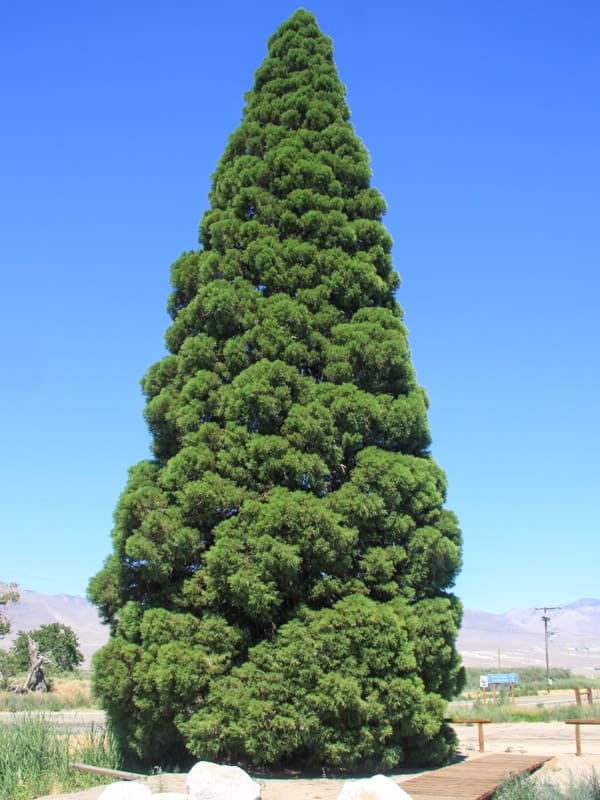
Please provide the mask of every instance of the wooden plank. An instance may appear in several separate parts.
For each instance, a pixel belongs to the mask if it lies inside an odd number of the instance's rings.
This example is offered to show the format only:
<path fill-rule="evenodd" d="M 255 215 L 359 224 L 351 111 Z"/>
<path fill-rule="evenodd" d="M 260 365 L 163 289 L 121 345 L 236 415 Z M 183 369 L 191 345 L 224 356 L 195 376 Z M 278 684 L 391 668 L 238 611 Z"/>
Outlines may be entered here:
<path fill-rule="evenodd" d="M 533 772 L 539 768 L 553 756 L 543 756 L 512 754 L 493 754 L 475 758 L 430 772 L 402 782 L 401 787 L 415 800 L 488 800 L 502 783 L 510 777 Z"/>
<path fill-rule="evenodd" d="M 148 777 L 147 775 L 120 770 L 105 768 L 78 763 L 73 762 L 69 764 L 72 769 L 78 771 L 101 775 L 107 777 L 112 777 L 118 780 L 133 781 Z"/>

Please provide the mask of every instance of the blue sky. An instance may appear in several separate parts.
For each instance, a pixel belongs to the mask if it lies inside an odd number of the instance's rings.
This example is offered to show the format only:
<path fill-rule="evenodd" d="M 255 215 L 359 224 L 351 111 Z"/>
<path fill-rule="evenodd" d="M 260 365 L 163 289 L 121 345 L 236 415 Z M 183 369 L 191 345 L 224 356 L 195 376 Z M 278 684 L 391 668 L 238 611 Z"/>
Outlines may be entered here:
<path fill-rule="evenodd" d="M 497 611 L 598 597 L 599 381 L 598 377 L 600 229 L 600 6 L 592 0 L 496 2 L 363 2 L 318 0 L 307 5 L 332 40 L 356 130 L 371 153 L 374 185 L 388 201 L 385 223 L 395 241 L 394 257 L 417 376 L 429 393 L 434 456 L 449 476 L 449 506 L 458 513 L 464 533 L 464 568 L 455 588 L 467 608 Z M 267 38 L 298 6 L 282 0 L 257 4 L 97 0 L 47 3 L 6 3 L 0 15 L 0 227 L 2 388 L 1 539 L 0 578 L 49 594 L 82 594 L 110 549 L 111 517 L 129 467 L 149 454 L 139 378 L 164 352 L 169 267 L 182 251 L 194 248 L 212 174 L 230 133 L 239 124 L 244 94 L 265 54 Z"/>

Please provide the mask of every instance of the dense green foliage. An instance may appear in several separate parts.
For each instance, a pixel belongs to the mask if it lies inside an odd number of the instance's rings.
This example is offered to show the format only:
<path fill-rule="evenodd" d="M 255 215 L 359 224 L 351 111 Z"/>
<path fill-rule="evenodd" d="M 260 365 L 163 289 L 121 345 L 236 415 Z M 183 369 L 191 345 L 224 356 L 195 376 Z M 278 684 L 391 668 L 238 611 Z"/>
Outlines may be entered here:
<path fill-rule="evenodd" d="M 299 10 L 270 39 L 267 59 L 257 71 L 240 126 L 230 138 L 212 181 L 211 206 L 200 223 L 200 250 L 182 255 L 172 268 L 171 325 L 165 337 L 170 354 L 150 368 L 143 381 L 147 421 L 153 437 L 153 458 L 133 467 L 116 511 L 112 554 L 90 583 L 89 594 L 113 629 L 111 639 L 95 658 L 95 686 L 124 746 L 145 761 L 180 759 L 184 753 L 257 765 L 304 764 L 338 767 L 443 761 L 453 751 L 454 739 L 443 723 L 446 701 L 461 689 L 463 676 L 455 646 L 462 608 L 450 591 L 460 564 L 461 537 L 455 516 L 444 508 L 447 480 L 430 455 L 426 395 L 416 382 L 395 290 L 400 282 L 392 266 L 390 237 L 380 221 L 386 204 L 371 186 L 368 153 L 354 133 L 333 58 L 331 41 L 320 32 L 311 13 Z"/>
<path fill-rule="evenodd" d="M 14 584 L 0 584 L 0 639 L 10 631 L 10 622 L 3 610 L 3 608 L 7 603 L 16 602 L 19 598 L 19 594 L 17 586 Z"/>
<path fill-rule="evenodd" d="M 25 671 L 29 668 L 28 639 L 31 638 L 37 645 L 41 653 L 50 659 L 50 665 L 59 671 L 72 671 L 85 659 L 79 648 L 78 638 L 72 628 L 60 623 L 43 624 L 37 629 L 27 632 L 20 631 L 16 637 L 11 648 L 16 660 L 17 667 Z"/>
<path fill-rule="evenodd" d="M 0 649 L 0 690 L 4 690 L 7 686 L 11 678 L 17 673 L 18 669 L 13 653 L 9 650 Z"/>

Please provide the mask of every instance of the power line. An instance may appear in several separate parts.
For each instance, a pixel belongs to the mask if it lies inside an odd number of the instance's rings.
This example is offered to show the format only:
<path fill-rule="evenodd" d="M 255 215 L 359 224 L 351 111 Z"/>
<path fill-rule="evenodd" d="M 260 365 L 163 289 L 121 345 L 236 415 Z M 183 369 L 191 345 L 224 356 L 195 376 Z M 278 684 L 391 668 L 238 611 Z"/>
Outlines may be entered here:
<path fill-rule="evenodd" d="M 555 607 L 549 607 L 546 606 L 542 607 L 537 607 L 535 610 L 544 612 L 541 618 L 544 623 L 545 660 L 546 664 L 546 678 L 547 694 L 550 690 L 549 652 L 548 647 L 548 641 L 549 635 L 548 630 L 548 626 L 551 619 L 549 612 L 557 610 L 560 610 L 561 606 Z"/>

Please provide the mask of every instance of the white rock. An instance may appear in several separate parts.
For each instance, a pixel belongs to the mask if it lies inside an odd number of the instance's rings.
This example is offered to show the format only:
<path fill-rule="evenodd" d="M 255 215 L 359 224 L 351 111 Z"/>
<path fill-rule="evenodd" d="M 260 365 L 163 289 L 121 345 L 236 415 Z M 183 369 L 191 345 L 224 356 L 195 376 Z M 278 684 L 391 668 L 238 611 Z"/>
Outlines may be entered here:
<path fill-rule="evenodd" d="M 382 775 L 377 775 L 371 778 L 352 781 L 347 781 L 338 796 L 337 800 L 411 800 L 411 797 L 392 780 Z"/>
<path fill-rule="evenodd" d="M 148 787 L 136 782 L 128 781 L 120 781 L 108 785 L 99 796 L 98 800 L 150 800 L 153 796 L 151 791 Z"/>
<path fill-rule="evenodd" d="M 196 763 L 187 775 L 187 793 L 196 800 L 260 800 L 260 785 L 256 782 L 243 770 L 238 767 L 226 766 L 203 761 Z"/>

